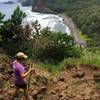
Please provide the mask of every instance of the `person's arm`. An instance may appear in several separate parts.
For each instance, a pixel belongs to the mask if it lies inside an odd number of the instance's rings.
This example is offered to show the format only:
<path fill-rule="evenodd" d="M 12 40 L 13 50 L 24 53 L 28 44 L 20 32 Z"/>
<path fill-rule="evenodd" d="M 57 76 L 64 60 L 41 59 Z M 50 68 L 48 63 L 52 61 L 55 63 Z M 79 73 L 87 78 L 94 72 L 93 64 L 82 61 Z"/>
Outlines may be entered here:
<path fill-rule="evenodd" d="M 21 75 L 21 76 L 25 78 L 26 77 L 27 77 L 32 70 L 32 68 L 31 68 L 26 72 Z"/>

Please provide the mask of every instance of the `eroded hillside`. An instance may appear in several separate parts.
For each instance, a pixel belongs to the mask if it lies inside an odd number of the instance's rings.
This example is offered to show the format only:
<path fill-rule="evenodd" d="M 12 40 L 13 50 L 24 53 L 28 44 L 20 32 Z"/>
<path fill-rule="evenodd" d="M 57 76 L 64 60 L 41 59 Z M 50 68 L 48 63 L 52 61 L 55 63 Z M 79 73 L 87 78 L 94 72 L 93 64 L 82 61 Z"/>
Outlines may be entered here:
<path fill-rule="evenodd" d="M 99 100 L 100 96 L 100 88 L 98 87 L 96 82 L 100 81 L 95 77 L 94 79 L 94 75 L 99 75 L 100 69 L 93 70 L 88 66 L 73 66 L 75 65 L 68 66 L 62 69 L 59 74 L 54 75 L 45 70 L 39 69 L 34 63 L 34 66 L 35 72 L 32 73 L 31 82 L 30 88 L 28 92 L 29 96 L 29 100 Z M 0 100 L 11 100 L 12 96 L 13 96 L 15 91 L 15 87 L 12 80 L 12 69 L 9 63 L 9 58 L 3 53 L 1 54 L 0 52 Z M 24 100 L 24 96 L 23 91 L 19 91 L 19 92 L 13 100 Z"/>

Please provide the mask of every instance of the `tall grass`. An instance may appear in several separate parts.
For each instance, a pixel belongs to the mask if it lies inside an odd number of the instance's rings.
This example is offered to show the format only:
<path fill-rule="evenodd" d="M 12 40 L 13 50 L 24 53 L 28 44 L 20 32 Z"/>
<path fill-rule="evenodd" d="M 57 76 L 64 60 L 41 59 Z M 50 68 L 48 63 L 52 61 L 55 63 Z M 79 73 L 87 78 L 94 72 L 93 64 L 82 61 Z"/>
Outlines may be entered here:
<path fill-rule="evenodd" d="M 39 67 L 44 69 L 51 73 L 56 74 L 58 74 L 60 71 L 61 70 L 65 67 L 67 67 L 68 65 L 68 68 L 70 64 L 70 66 L 77 65 L 75 66 L 79 65 L 77 66 L 82 65 L 91 65 L 91 67 L 100 67 L 100 51 L 95 51 L 95 53 L 91 51 L 85 50 L 84 49 L 83 53 L 80 58 L 66 58 L 61 62 L 58 64 L 54 65 L 47 62 L 46 63 L 42 62 L 38 62 L 37 64 Z"/>
<path fill-rule="evenodd" d="M 60 68 L 59 64 L 54 65 L 49 63 L 39 62 L 37 64 L 38 68 L 39 67 L 46 70 L 51 73 L 54 74 L 58 74 L 60 70 Z"/>
<path fill-rule="evenodd" d="M 90 65 L 100 67 L 100 51 L 95 52 L 95 53 L 87 51 L 84 51 L 80 58 L 65 58 L 63 62 L 62 61 L 61 66 L 72 65 L 82 65 L 80 64 L 86 65 Z"/>

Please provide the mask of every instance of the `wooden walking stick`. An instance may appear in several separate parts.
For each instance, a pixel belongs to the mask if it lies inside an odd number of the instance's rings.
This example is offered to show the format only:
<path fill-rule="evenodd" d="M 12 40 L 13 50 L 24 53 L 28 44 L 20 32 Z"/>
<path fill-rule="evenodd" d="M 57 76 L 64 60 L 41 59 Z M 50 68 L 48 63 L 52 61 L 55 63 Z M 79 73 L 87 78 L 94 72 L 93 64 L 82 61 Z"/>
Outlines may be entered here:
<path fill-rule="evenodd" d="M 32 72 L 30 72 L 28 80 L 27 92 L 29 90 L 30 86 L 31 78 Z M 31 60 L 30 62 L 30 67 L 31 69 L 33 64 Z"/>
<path fill-rule="evenodd" d="M 25 98 L 25 100 L 28 100 L 28 96 L 29 96 L 28 92 L 30 87 L 31 78 L 32 72 L 30 72 L 28 79 L 27 87 L 26 91 L 26 95 L 27 95 Z M 31 69 L 33 64 L 31 60 L 30 62 L 30 67 Z"/>

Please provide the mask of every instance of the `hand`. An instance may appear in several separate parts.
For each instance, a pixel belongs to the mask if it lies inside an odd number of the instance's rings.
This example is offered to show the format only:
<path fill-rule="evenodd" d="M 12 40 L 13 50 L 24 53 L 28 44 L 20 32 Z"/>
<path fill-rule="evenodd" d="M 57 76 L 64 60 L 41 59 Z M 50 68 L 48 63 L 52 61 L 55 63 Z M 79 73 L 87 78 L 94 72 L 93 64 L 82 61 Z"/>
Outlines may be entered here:
<path fill-rule="evenodd" d="M 30 68 L 30 71 L 34 73 L 35 73 L 35 69 L 34 68 Z"/>

